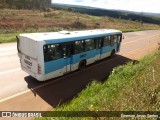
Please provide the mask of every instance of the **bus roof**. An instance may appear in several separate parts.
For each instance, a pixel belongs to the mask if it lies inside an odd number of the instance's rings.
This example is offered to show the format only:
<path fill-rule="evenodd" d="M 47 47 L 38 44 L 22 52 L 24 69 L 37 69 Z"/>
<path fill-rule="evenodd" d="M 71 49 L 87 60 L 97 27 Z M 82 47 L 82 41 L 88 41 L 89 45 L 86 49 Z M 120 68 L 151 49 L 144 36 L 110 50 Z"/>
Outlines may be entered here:
<path fill-rule="evenodd" d="M 79 40 L 83 39 L 99 37 L 108 35 L 121 34 L 122 32 L 118 30 L 110 29 L 98 29 L 94 30 L 90 30 L 76 31 L 67 31 L 53 32 L 37 33 L 30 33 L 22 34 L 18 35 L 21 37 L 25 37 L 31 39 L 35 41 L 46 41 L 48 43 L 59 42 L 63 42 L 72 41 L 72 39 L 75 40 Z"/>

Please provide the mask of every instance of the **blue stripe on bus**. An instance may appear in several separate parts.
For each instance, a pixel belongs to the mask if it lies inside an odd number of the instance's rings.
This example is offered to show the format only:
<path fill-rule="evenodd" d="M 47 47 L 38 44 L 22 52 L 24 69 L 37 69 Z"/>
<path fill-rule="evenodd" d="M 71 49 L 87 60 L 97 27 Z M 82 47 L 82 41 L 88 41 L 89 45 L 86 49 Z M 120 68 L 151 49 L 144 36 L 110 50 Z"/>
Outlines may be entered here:
<path fill-rule="evenodd" d="M 66 59 L 62 58 L 60 59 L 58 59 L 53 61 L 45 62 L 45 74 L 47 74 L 51 72 L 55 71 L 62 68 L 66 65 L 64 61 Z"/>
<path fill-rule="evenodd" d="M 96 54 L 95 55 L 95 50 L 90 50 L 92 51 L 89 51 L 73 55 L 72 54 L 71 61 L 70 62 L 66 62 L 66 59 L 68 58 L 62 58 L 57 60 L 51 61 L 45 63 L 45 74 L 49 74 L 48 73 L 56 71 L 56 70 L 64 68 L 65 66 L 71 64 L 71 65 L 74 64 L 78 63 L 82 60 L 85 59 L 89 59 L 95 56 Z M 80 58 L 80 56 L 84 55 L 85 53 L 86 56 Z"/>
<path fill-rule="evenodd" d="M 56 70 L 64 68 L 65 66 L 70 64 L 72 65 L 80 62 L 81 60 L 86 59 L 86 60 L 94 57 L 99 54 L 96 53 L 98 53 L 96 49 L 88 51 L 82 53 L 76 54 L 71 56 L 71 58 L 70 62 L 66 62 L 67 57 L 66 59 L 64 58 L 58 59 L 53 61 L 45 62 L 45 74 L 46 74 L 56 71 Z M 116 48 L 116 43 L 115 45 L 111 47 L 112 46 L 108 46 L 104 47 L 100 50 L 101 52 L 101 54 L 103 54 L 111 51 Z M 83 57 L 80 57 L 81 56 Z"/>
<path fill-rule="evenodd" d="M 52 39 L 44 40 L 46 44 L 52 44 L 57 43 L 68 42 L 80 40 L 83 40 L 91 38 L 96 38 L 105 36 L 110 35 L 116 35 L 114 34 L 118 35 L 122 35 L 121 34 L 120 32 L 116 32 L 114 33 L 110 34 L 112 33 L 101 34 L 95 35 L 84 36 L 76 37 L 65 38 L 61 38 L 57 39 L 59 38 L 55 39 Z"/>

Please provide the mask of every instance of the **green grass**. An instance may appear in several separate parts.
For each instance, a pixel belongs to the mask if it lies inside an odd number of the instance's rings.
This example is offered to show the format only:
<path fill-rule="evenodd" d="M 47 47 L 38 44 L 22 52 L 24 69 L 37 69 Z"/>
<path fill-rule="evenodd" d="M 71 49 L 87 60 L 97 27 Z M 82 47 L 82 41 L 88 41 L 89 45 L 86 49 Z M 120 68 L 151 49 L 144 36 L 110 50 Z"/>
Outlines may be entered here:
<path fill-rule="evenodd" d="M 137 29 L 122 29 L 121 31 L 125 33 L 126 32 L 134 32 L 139 31 L 143 31 L 145 29 L 139 29 L 141 28 Z"/>
<path fill-rule="evenodd" d="M 107 111 L 160 111 L 160 63 L 159 61 L 160 57 L 160 53 L 159 51 L 147 56 L 139 61 L 138 63 L 133 65 L 132 62 L 127 63 L 127 64 L 113 69 L 112 73 L 107 80 L 103 83 L 97 82 L 95 81 L 80 93 L 79 93 L 78 97 L 75 98 L 71 101 L 70 102 L 56 108 L 52 110 L 55 111 Z M 62 117 L 60 118 L 53 118 L 56 119 L 68 119 L 75 120 L 79 119 L 81 120 L 82 118 L 77 118 Z M 46 120 L 47 120 L 52 118 L 40 118 Z M 93 119 L 97 119 L 95 118 L 84 118 L 82 119 Z M 47 114 L 51 116 L 51 113 Z"/>
<path fill-rule="evenodd" d="M 57 27 L 53 28 L 41 28 L 35 29 L 31 28 L 24 30 L 25 31 L 19 30 L 19 31 L 14 29 L 7 31 L 8 30 L 4 31 L 6 30 L 0 30 L 1 34 L 0 32 L 0 44 L 3 43 L 17 42 L 16 41 L 16 36 L 20 34 L 21 33 L 26 33 L 41 32 L 51 32 L 51 31 L 53 32 L 63 30 L 63 28 Z M 127 32 L 131 32 L 142 31 L 145 29 L 120 29 L 123 33 Z M 77 30 L 75 29 L 70 29 L 73 30 Z"/>
<path fill-rule="evenodd" d="M 12 42 L 16 42 L 16 35 L 17 37 L 18 33 L 8 33 L 2 34 L 1 32 L 0 37 L 0 43 L 7 43 Z"/>
<path fill-rule="evenodd" d="M 0 30 L 1 34 L 0 32 L 0 44 L 3 43 L 17 42 L 16 41 L 16 36 L 20 34 L 21 33 L 25 33 L 40 32 L 49 32 L 53 31 L 51 32 L 62 30 L 62 28 L 41 28 L 37 29 L 29 28 L 31 29 L 27 29 L 23 31 L 13 30 L 15 29 L 13 29 L 9 31 L 5 30 Z M 128 31 L 124 30 L 125 32 L 129 32 L 130 31 L 131 32 L 133 30 L 126 30 Z M 136 31 L 135 29 L 134 31 Z"/>
<path fill-rule="evenodd" d="M 134 28 L 132 29 L 120 29 L 123 33 L 130 32 L 145 31 L 146 30 L 159 30 L 157 29 L 151 29 L 139 28 Z"/>
<path fill-rule="evenodd" d="M 39 29 L 30 28 L 26 29 L 22 31 L 23 30 L 10 29 L 12 30 L 4 30 L 0 29 L 0 45 L 1 43 L 5 43 L 16 42 L 17 41 L 16 36 L 17 36 L 22 33 L 26 33 L 41 32 L 51 32 L 52 30 L 52 32 L 61 30 L 61 28 L 55 28 L 57 27 L 53 28 L 37 28 Z"/>

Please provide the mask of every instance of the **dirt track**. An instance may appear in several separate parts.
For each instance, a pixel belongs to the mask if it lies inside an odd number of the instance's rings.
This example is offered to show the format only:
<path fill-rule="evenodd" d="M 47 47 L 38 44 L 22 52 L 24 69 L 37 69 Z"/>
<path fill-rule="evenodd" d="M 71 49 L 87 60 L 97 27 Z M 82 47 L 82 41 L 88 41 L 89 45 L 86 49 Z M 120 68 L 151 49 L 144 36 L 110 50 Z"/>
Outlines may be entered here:
<path fill-rule="evenodd" d="M 55 107 L 59 105 L 67 100 L 71 99 L 77 95 L 82 89 L 84 89 L 87 84 L 96 79 L 102 81 L 107 78 L 110 73 L 114 67 L 125 64 L 125 63 L 134 59 L 138 59 L 151 52 L 158 48 L 158 41 L 160 41 L 160 31 L 154 31 L 150 31 L 134 32 L 124 34 L 125 40 L 124 38 L 120 53 L 113 58 L 108 58 L 96 63 L 89 66 L 82 71 L 76 71 L 59 78 L 54 79 L 50 81 L 44 82 L 39 82 L 24 72 L 20 70 L 19 60 L 17 56 L 16 49 L 16 43 L 4 44 L 0 44 L 0 77 L 1 75 L 0 82 L 0 86 L 1 90 L 0 95 L 0 111 L 45 111 L 49 110 L 53 107 Z"/>

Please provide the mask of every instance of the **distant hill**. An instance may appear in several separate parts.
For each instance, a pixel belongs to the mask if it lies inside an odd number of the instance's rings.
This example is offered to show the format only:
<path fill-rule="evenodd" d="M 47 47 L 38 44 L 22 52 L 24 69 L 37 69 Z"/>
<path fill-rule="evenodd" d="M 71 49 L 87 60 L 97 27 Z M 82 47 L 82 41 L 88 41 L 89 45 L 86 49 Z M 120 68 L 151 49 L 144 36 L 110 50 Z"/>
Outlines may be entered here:
<path fill-rule="evenodd" d="M 137 12 L 122 10 L 105 9 L 98 8 L 86 6 L 75 5 L 61 4 L 54 4 L 53 7 L 55 9 L 60 9 L 72 11 L 76 12 L 80 12 L 80 13 L 93 15 L 98 16 L 108 16 L 116 18 L 129 20 L 138 21 L 149 23 L 160 24 L 160 13 L 149 13 L 141 12 Z"/>

